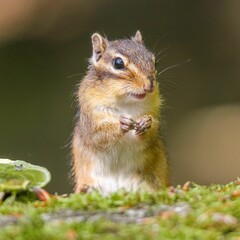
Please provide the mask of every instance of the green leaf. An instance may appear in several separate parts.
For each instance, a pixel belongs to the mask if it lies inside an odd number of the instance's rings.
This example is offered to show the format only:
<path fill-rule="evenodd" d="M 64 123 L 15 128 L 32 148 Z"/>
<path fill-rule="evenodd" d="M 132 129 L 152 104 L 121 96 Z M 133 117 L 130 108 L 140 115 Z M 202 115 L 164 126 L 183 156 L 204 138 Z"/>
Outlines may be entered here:
<path fill-rule="evenodd" d="M 2 191 L 7 192 L 11 192 L 15 191 L 16 192 L 28 190 L 32 188 L 33 187 L 43 187 L 51 180 L 51 176 L 49 171 L 46 168 L 28 163 L 24 161 L 18 160 L 15 161 L 7 159 L 0 159 L 0 192 Z"/>

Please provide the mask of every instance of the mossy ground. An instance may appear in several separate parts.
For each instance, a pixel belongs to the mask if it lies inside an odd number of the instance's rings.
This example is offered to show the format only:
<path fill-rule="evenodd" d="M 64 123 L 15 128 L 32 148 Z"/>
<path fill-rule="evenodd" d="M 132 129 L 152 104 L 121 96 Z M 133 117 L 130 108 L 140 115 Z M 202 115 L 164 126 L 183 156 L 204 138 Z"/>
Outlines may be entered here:
<path fill-rule="evenodd" d="M 201 186 L 194 184 L 176 187 L 177 188 L 169 188 L 154 194 L 144 193 L 131 193 L 119 192 L 106 197 L 102 196 L 98 193 L 71 195 L 67 197 L 56 197 L 47 202 L 33 201 L 23 201 L 20 198 L 14 201 L 5 201 L 0 204 L 0 239 L 29 240 L 45 239 L 52 240 L 99 239 L 136 239 L 140 240 L 151 239 L 240 239 L 240 183 L 237 179 L 237 181 L 224 185 Z M 129 215 L 123 215 L 127 212 L 133 208 L 135 212 L 131 221 L 125 221 Z M 4 218 L 8 218 L 17 220 L 3 223 Z M 110 214 L 118 214 L 116 218 L 112 218 Z M 78 213 L 77 218 L 73 213 Z M 81 219 L 81 214 L 86 217 Z M 142 211 L 139 216 L 140 209 Z M 179 206 L 186 206 L 182 208 Z M 71 221 L 71 214 L 73 217 Z"/>

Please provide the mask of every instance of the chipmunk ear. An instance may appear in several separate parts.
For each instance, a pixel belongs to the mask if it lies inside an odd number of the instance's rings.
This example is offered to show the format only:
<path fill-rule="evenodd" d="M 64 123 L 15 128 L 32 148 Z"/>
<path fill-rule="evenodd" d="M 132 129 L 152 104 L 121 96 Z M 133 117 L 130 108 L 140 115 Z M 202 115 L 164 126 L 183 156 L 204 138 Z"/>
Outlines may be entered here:
<path fill-rule="evenodd" d="M 143 43 L 142 35 L 140 31 L 138 30 L 135 35 L 136 36 L 132 37 L 133 40 L 140 43 Z"/>
<path fill-rule="evenodd" d="M 108 41 L 104 37 L 97 33 L 94 33 L 91 38 L 92 39 L 93 55 L 93 59 L 96 63 L 102 56 L 102 55 L 106 49 Z"/>

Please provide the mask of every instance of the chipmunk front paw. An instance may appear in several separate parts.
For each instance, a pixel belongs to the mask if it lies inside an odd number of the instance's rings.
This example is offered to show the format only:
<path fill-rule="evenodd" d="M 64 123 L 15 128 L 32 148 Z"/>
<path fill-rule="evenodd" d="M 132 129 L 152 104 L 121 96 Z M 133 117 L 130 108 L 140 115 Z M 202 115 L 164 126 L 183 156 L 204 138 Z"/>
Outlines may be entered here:
<path fill-rule="evenodd" d="M 136 131 L 135 134 L 137 135 L 141 135 L 146 133 L 147 130 L 151 127 L 152 123 L 152 117 L 149 115 L 144 115 L 143 117 L 136 121 L 137 125 L 136 123 L 136 129 L 135 127 Z"/>
<path fill-rule="evenodd" d="M 135 120 L 133 119 L 131 115 L 124 114 L 126 115 L 120 115 L 119 119 L 120 123 L 120 127 L 123 133 L 126 133 L 131 130 L 136 129 L 136 124 L 137 124 Z"/>

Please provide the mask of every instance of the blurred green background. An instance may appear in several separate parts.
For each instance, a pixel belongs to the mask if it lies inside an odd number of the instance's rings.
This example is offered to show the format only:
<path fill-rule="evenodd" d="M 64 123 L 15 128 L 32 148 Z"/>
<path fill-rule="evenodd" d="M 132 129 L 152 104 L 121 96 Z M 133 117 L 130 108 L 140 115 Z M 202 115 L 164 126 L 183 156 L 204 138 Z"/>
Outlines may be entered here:
<path fill-rule="evenodd" d="M 180 0 L 132 0 L 126 1 L 94 0 L 90 1 L 80 0 L 11 0 L 0 0 L 0 156 L 13 159 L 20 159 L 47 167 L 52 172 L 52 180 L 47 189 L 53 192 L 67 193 L 72 191 L 71 182 L 68 176 L 70 171 L 70 152 L 69 145 L 74 123 L 74 92 L 87 67 L 87 60 L 91 55 L 90 35 L 96 31 L 107 35 L 109 39 L 113 39 L 131 36 L 140 28 L 146 44 L 156 54 L 165 49 L 159 56 L 160 62 L 158 67 L 159 71 L 169 66 L 191 60 L 187 63 L 166 72 L 159 80 L 162 93 L 165 99 L 164 124 L 166 140 L 169 154 L 173 183 L 178 184 L 191 180 L 201 184 L 224 183 L 233 180 L 240 175 L 240 24 L 240 1 L 236 0 L 211 1 L 199 0 L 194 1 Z"/>

